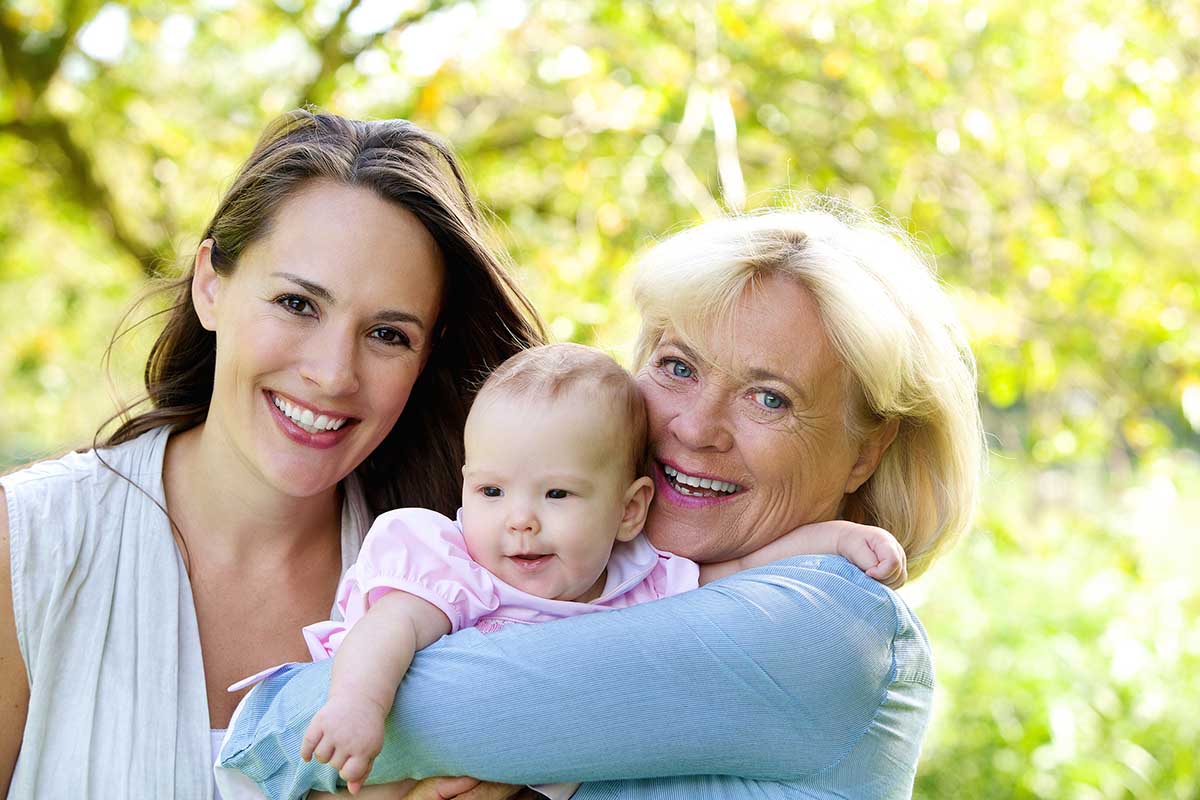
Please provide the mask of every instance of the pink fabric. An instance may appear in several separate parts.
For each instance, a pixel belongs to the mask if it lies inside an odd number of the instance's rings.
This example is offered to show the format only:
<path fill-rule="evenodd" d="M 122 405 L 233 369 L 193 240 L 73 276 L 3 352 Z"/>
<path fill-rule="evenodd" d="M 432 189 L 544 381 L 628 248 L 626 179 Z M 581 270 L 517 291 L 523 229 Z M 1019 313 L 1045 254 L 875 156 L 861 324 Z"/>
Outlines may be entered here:
<path fill-rule="evenodd" d="M 642 534 L 630 542 L 616 542 L 609 562 L 604 592 L 590 603 L 543 599 L 506 584 L 470 558 L 459 522 L 425 509 L 401 509 L 382 514 L 373 524 L 364 541 L 356 563 L 345 573 L 337 593 L 336 607 L 342 618 L 306 626 L 302 632 L 314 660 L 332 657 L 348 631 L 380 597 L 391 591 L 402 590 L 420 597 L 441 609 L 450 620 L 452 632 L 474 626 L 487 634 L 509 623 L 531 624 L 639 604 L 698 587 L 698 567 L 693 561 L 654 549 Z"/>

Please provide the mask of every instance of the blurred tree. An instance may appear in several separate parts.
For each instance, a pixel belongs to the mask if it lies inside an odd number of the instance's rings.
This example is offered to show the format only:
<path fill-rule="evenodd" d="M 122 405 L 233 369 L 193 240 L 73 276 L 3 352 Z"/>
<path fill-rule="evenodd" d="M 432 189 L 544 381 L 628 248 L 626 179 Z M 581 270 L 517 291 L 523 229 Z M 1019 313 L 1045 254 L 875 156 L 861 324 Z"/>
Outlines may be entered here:
<path fill-rule="evenodd" d="M 1200 7 L 1192 0 L 1056 0 L 1049 4 L 972 0 L 795 2 L 791 0 L 195 0 L 7 0 L 0 10 L 0 287 L 0 465 L 87 439 L 112 406 L 98 361 L 123 308 L 156 276 L 172 274 L 190 256 L 219 195 L 270 116 L 307 102 L 353 116 L 405 116 L 448 137 L 461 154 L 555 337 L 599 343 L 625 356 L 635 332 L 623 267 L 651 238 L 726 209 L 754 209 L 815 190 L 892 213 L 934 255 L 970 329 L 980 366 L 981 396 L 1000 467 L 978 533 L 946 569 L 918 583 L 950 593 L 922 609 L 941 654 L 944 701 L 917 789 L 929 797 L 1198 797 L 1200 784 L 1188 750 L 1197 728 L 1183 711 L 1200 700 L 1200 639 L 1162 606 L 1200 615 L 1200 589 L 1162 571 L 1188 558 L 1147 554 L 1152 531 L 1197 532 L 1178 498 L 1200 490 L 1194 454 L 1200 447 L 1200 197 Z M 118 348 L 113 368 L 118 396 L 135 393 L 152 324 Z M 1059 610 L 1040 601 L 1079 586 Z"/>

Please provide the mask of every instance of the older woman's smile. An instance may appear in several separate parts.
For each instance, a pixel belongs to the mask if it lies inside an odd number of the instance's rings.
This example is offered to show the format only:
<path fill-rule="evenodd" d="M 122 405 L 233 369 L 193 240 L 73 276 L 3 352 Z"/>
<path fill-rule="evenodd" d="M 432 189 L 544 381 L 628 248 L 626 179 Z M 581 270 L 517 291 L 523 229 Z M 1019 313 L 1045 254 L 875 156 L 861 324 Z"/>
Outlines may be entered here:
<path fill-rule="evenodd" d="M 655 460 L 654 474 L 657 494 L 666 501 L 681 505 L 706 504 L 730 500 L 744 489 L 741 485 L 709 475 L 697 474 L 685 472 L 665 462 Z"/>

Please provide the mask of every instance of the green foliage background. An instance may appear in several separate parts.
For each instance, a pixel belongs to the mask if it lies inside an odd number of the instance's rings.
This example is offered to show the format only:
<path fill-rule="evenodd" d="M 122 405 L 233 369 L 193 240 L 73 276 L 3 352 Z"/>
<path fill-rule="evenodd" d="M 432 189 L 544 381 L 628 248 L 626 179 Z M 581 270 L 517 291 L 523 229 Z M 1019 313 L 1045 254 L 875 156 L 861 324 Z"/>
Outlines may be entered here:
<path fill-rule="evenodd" d="M 0 16 L 0 466 L 87 442 L 119 398 L 134 397 L 149 333 L 143 328 L 116 348 L 110 387 L 99 362 L 111 330 L 150 276 L 173 274 L 266 119 L 308 102 L 353 116 L 411 118 L 454 142 L 556 338 L 594 342 L 626 355 L 635 329 L 622 267 L 650 238 L 730 207 L 767 205 L 812 188 L 891 213 L 929 247 L 970 328 L 981 371 L 981 400 L 995 449 L 986 502 L 971 536 L 927 575 L 904 590 L 928 626 L 938 660 L 939 698 L 915 790 L 918 797 L 1200 798 L 1196 745 L 1200 740 L 1200 589 L 1191 567 L 1200 561 L 1200 229 L 1200 7 L 1192 0 L 1054 0 L 1047 4 L 986 0 L 814 1 L 422 0 L 131 2 L 4 0 Z"/>

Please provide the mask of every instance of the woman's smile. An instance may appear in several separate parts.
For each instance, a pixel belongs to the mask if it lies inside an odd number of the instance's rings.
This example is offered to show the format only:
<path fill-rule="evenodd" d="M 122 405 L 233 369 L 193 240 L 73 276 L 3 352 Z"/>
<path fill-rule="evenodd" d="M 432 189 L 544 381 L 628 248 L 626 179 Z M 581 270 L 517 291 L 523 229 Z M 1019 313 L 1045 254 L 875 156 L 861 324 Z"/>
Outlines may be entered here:
<path fill-rule="evenodd" d="M 340 444 L 350 432 L 358 420 L 354 418 L 316 411 L 268 390 L 264 390 L 263 394 L 280 429 L 289 439 L 300 445 L 317 449 L 328 449 Z"/>
<path fill-rule="evenodd" d="M 704 476 L 685 472 L 663 461 L 655 460 L 653 470 L 656 487 L 656 496 L 668 502 L 685 507 L 697 507 L 732 501 L 745 491 L 744 487 L 736 483 L 711 476 Z"/>

